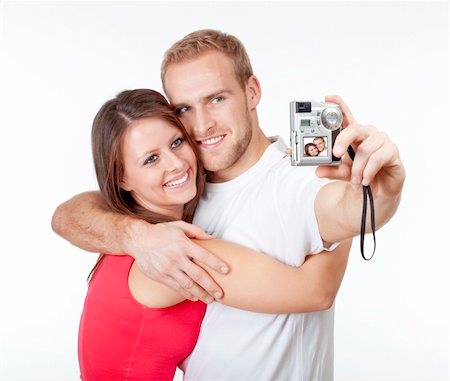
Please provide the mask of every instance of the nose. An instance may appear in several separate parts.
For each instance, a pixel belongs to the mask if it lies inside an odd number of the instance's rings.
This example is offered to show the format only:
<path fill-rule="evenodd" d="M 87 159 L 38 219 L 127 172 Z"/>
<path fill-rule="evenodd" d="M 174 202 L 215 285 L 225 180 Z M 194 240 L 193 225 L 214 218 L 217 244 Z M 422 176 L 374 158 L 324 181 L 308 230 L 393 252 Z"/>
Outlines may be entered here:
<path fill-rule="evenodd" d="M 192 129 L 194 132 L 195 136 L 200 137 L 208 137 L 208 132 L 214 125 L 214 121 L 209 111 L 205 108 L 197 108 L 193 122 Z"/>
<path fill-rule="evenodd" d="M 176 152 L 169 150 L 166 154 L 165 158 L 166 170 L 169 172 L 174 172 L 178 171 L 183 168 L 183 166 L 184 162 L 182 158 L 178 156 Z"/>

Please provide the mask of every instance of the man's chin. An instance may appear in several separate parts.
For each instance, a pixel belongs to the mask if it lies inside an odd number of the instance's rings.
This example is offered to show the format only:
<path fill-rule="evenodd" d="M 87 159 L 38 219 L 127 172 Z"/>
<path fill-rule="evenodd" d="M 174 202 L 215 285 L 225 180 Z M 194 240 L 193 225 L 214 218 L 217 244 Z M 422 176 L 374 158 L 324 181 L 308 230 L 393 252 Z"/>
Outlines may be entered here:
<path fill-rule="evenodd" d="M 225 155 L 220 157 L 210 157 L 203 159 L 204 167 L 206 171 L 211 172 L 219 172 L 228 169 L 231 165 L 228 160 L 224 160 Z"/>
<path fill-rule="evenodd" d="M 208 172 L 214 173 L 215 172 L 219 172 L 225 169 L 227 169 L 227 165 L 223 163 L 219 163 L 216 162 L 212 163 L 208 164 L 210 165 L 204 165 L 205 170 Z"/>
<path fill-rule="evenodd" d="M 224 159 L 226 156 L 226 154 L 220 154 L 218 151 L 214 152 L 210 150 L 200 150 L 203 163 L 205 169 L 208 171 L 212 172 L 223 169 L 224 164 L 225 166 Z"/>

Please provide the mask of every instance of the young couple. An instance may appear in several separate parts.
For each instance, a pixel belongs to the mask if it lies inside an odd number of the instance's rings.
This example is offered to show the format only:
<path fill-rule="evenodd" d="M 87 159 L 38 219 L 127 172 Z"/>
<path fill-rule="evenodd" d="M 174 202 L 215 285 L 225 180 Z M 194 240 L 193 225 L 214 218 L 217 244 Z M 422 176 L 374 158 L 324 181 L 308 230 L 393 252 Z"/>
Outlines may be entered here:
<path fill-rule="evenodd" d="M 327 147 L 325 143 L 324 137 L 315 137 L 312 142 L 305 144 L 304 151 L 305 156 L 328 156 Z"/>
<path fill-rule="evenodd" d="M 94 160 L 101 193 L 93 192 L 77 196 L 58 207 L 53 219 L 53 229 L 82 249 L 111 254 L 102 256 L 92 275 L 80 325 L 79 352 L 82 379 L 170 380 L 178 364 L 185 370 L 185 380 L 329 380 L 333 378 L 333 302 L 344 274 L 351 238 L 359 234 L 361 211 L 361 185 L 371 184 L 374 193 L 377 227 L 391 219 L 398 205 L 405 175 L 396 145 L 374 127 L 359 125 L 344 102 L 338 97 L 327 97 L 326 101 L 338 103 L 343 111 L 345 128 L 337 138 L 333 149 L 335 156 L 344 158 L 340 167 L 322 167 L 318 169 L 291 167 L 282 140 L 267 138 L 259 127 L 256 108 L 261 96 L 259 81 L 254 75 L 244 47 L 235 37 L 210 29 L 192 33 L 173 45 L 166 53 L 162 66 L 161 76 L 171 107 L 160 94 L 150 90 L 125 91 L 104 105 L 95 118 L 92 133 Z M 357 153 L 353 163 L 344 155 L 350 143 Z"/>

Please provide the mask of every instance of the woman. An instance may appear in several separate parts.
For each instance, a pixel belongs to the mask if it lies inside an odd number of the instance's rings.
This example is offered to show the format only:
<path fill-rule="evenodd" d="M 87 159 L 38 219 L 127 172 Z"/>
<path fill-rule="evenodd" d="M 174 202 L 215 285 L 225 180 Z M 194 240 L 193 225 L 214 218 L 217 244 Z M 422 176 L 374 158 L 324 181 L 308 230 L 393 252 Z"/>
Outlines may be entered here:
<path fill-rule="evenodd" d="M 173 291 L 143 275 L 134 263 L 134 258 L 124 255 L 101 255 L 93 270 L 80 324 L 79 339 L 79 360 L 82 380 L 171 380 L 179 363 L 191 352 L 196 342 L 206 306 L 202 303 L 185 300 Z M 135 90 L 123 92 L 103 105 L 93 122 L 92 137 L 95 169 L 101 192 L 111 209 L 155 223 L 179 220 L 191 221 L 204 185 L 204 174 L 195 143 L 189 136 L 163 96 L 151 90 Z M 232 270 L 226 277 L 206 268 L 221 286 L 225 295 L 221 302 L 239 308 L 268 313 L 307 312 L 328 308 L 342 279 L 349 244 L 342 244 L 333 255 L 341 259 L 338 268 L 325 273 L 307 272 L 308 261 L 300 268 L 287 266 L 266 255 L 223 241 L 211 239 L 196 242 L 226 261 Z"/>
<path fill-rule="evenodd" d="M 313 143 L 307 143 L 304 148 L 305 152 L 305 156 L 317 156 L 319 155 L 319 151 L 317 146 Z"/>

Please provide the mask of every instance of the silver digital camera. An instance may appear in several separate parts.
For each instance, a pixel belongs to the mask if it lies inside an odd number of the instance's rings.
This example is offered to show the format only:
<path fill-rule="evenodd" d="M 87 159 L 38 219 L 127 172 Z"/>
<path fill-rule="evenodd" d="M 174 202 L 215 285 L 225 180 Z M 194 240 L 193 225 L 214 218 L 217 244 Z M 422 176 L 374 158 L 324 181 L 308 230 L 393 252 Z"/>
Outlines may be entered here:
<path fill-rule="evenodd" d="M 342 129 L 343 116 L 340 108 L 337 104 L 308 101 L 292 101 L 290 104 L 290 123 L 291 161 L 291 165 L 295 166 L 310 165 L 328 165 L 332 166 L 341 164 L 341 160 L 333 155 L 332 151 L 334 144 L 336 138 Z"/>

